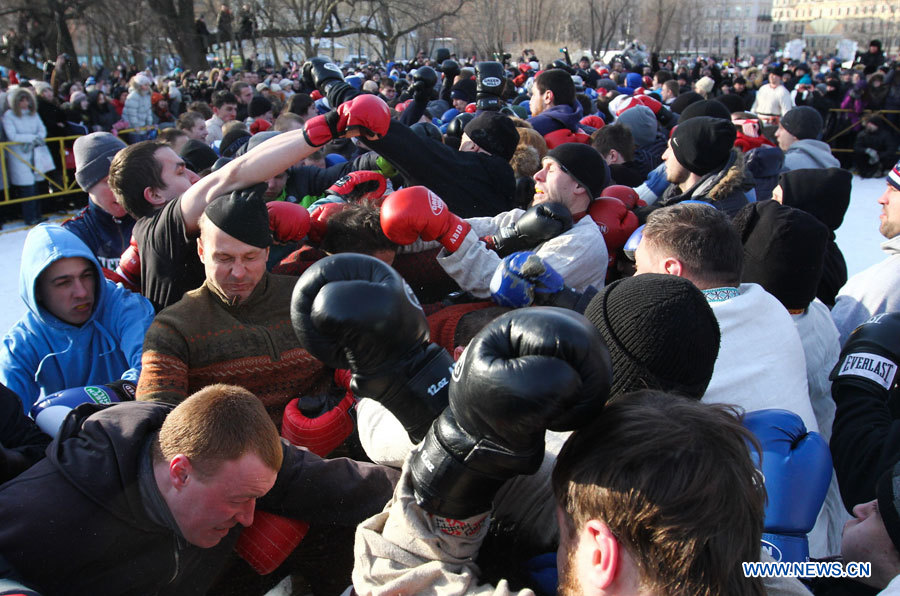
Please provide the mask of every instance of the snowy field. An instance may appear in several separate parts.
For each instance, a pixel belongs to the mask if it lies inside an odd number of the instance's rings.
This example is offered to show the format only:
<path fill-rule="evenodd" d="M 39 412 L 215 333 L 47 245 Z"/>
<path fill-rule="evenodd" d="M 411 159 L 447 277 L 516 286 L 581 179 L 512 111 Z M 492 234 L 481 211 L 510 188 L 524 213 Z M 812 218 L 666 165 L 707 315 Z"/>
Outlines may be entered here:
<path fill-rule="evenodd" d="M 842 225 L 837 232 L 837 243 L 845 256 L 850 276 L 883 259 L 885 254 L 878 247 L 884 239 L 878 232 L 880 207 L 876 201 L 885 189 L 885 179 L 865 179 L 854 177 L 852 188 L 851 203 Z M 21 251 L 28 229 L 20 222 L 6 224 L 0 234 L 0 254 L 5 259 L 3 267 L 4 273 L 0 275 L 0 328 L 4 333 L 25 313 L 25 307 L 19 296 L 18 281 Z M 51 216 L 51 221 L 61 223 L 67 216 Z"/>

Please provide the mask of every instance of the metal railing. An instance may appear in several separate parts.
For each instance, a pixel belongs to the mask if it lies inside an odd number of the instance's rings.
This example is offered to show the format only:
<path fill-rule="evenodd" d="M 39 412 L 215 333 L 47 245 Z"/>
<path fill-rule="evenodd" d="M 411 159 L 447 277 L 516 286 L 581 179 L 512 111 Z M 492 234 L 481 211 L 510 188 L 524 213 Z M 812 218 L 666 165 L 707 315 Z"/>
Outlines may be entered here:
<path fill-rule="evenodd" d="M 886 109 L 872 110 L 865 109 L 860 116 L 860 121 L 853 123 L 849 123 L 846 127 L 835 133 L 825 141 L 831 148 L 831 153 L 854 153 L 854 148 L 834 148 L 833 144 L 835 140 L 849 133 L 860 124 L 862 117 L 867 115 L 870 119 L 877 118 L 891 127 L 897 135 L 900 135 L 900 128 L 885 116 L 885 114 L 900 114 L 900 110 L 888 110 Z M 855 110 L 838 108 L 835 108 L 828 111 L 835 113 L 856 113 Z M 900 154 L 900 149 L 895 153 Z"/>
<path fill-rule="evenodd" d="M 51 150 L 51 155 L 55 150 L 59 158 L 58 163 L 63 167 L 42 173 L 29 161 L 17 153 L 12 148 L 26 143 L 7 141 L 0 142 L 0 184 L 2 184 L 2 196 L 0 196 L 0 205 L 14 204 L 51 197 L 58 197 L 83 192 L 74 178 L 74 173 L 71 169 L 66 167 L 66 143 L 85 135 L 71 135 L 69 136 L 46 138 L 45 142 Z M 27 166 L 38 176 L 47 182 L 50 192 L 24 197 L 11 198 L 11 184 L 9 178 L 7 159 L 8 157 L 19 161 Z M 157 129 L 156 125 L 119 130 L 119 135 L 130 133 L 139 133 Z M 53 175 L 58 169 L 60 174 Z"/>

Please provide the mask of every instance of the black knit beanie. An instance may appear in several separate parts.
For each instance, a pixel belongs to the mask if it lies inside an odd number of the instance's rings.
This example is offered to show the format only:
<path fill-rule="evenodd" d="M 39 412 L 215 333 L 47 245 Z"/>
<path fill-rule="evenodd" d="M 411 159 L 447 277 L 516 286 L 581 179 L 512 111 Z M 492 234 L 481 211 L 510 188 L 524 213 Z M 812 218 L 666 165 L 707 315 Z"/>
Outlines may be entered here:
<path fill-rule="evenodd" d="M 273 105 L 271 101 L 265 97 L 260 95 L 257 95 L 252 98 L 248 108 L 248 115 L 252 118 L 256 118 L 265 114 L 273 109 Z"/>
<path fill-rule="evenodd" d="M 697 102 L 703 101 L 703 97 L 698 93 L 691 91 L 687 91 L 677 96 L 670 106 L 672 111 L 677 114 L 682 114 L 687 107 Z"/>
<path fill-rule="evenodd" d="M 689 119 L 686 123 L 680 121 L 671 138 L 671 147 L 679 163 L 691 172 L 701 176 L 712 172 L 725 165 L 729 158 L 736 138 L 736 130 L 730 120 L 706 116 L 700 116 Z M 725 111 L 723 104 L 717 104 Z"/>
<path fill-rule="evenodd" d="M 645 274 L 614 281 L 592 299 L 584 314 L 599 330 L 609 349 L 614 371 L 611 396 L 646 388 L 675 392 L 697 399 L 702 397 L 711 379 L 720 344 L 720 330 L 714 314 L 703 294 L 692 282 L 677 276 L 658 274 Z"/>
<path fill-rule="evenodd" d="M 834 232 L 840 226 L 850 203 L 852 175 L 849 171 L 834 167 L 825 169 L 817 168 L 792 170 L 782 173 L 777 181 L 783 192 L 782 197 L 783 204 L 805 211 L 813 215 Z"/>
<path fill-rule="evenodd" d="M 681 114 L 679 120 L 679 125 L 694 118 L 704 116 L 722 119 L 731 122 L 731 113 L 724 103 L 714 100 L 702 100 L 693 103 L 686 107 Z"/>
<path fill-rule="evenodd" d="M 203 210 L 209 220 L 225 233 L 246 244 L 260 248 L 265 248 L 271 245 L 272 239 L 267 208 L 263 196 L 268 186 L 264 182 L 245 189 L 234 191 L 231 195 L 214 200 Z"/>
<path fill-rule="evenodd" d="M 900 462 L 898 462 L 882 474 L 876 485 L 876 492 L 878 503 L 878 508 L 883 522 L 888 534 L 896 549 L 900 551 Z"/>
<path fill-rule="evenodd" d="M 508 161 L 512 158 L 519 141 L 519 135 L 514 123 L 510 118 L 497 112 L 486 111 L 477 116 L 465 126 L 464 133 L 478 146 L 491 154 L 496 155 Z"/>
<path fill-rule="evenodd" d="M 216 152 L 208 145 L 195 139 L 190 139 L 180 150 L 180 155 L 189 169 L 196 173 L 199 173 L 206 169 L 211 168 L 218 158 Z"/>
<path fill-rule="evenodd" d="M 747 110 L 743 100 L 739 96 L 732 93 L 733 94 L 726 94 L 718 96 L 713 100 L 724 105 L 729 112 L 729 113 L 742 112 Z"/>
<path fill-rule="evenodd" d="M 565 143 L 556 147 L 548 152 L 545 159 L 551 159 L 559 165 L 582 186 L 588 190 L 591 199 L 600 197 L 603 191 L 609 184 L 610 175 L 608 166 L 597 150 L 591 146 L 581 143 Z"/>
<path fill-rule="evenodd" d="M 772 199 L 749 204 L 740 210 L 732 221 L 741 238 L 744 250 L 743 282 L 757 283 L 774 296 L 789 310 L 805 310 L 814 298 L 822 275 L 826 246 L 830 237 L 830 231 L 813 216 L 800 210 L 782 205 Z"/>
<path fill-rule="evenodd" d="M 780 124 L 787 132 L 801 140 L 808 139 L 819 139 L 824 131 L 824 120 L 817 110 L 809 106 L 798 106 L 788 111 L 781 119 Z"/>

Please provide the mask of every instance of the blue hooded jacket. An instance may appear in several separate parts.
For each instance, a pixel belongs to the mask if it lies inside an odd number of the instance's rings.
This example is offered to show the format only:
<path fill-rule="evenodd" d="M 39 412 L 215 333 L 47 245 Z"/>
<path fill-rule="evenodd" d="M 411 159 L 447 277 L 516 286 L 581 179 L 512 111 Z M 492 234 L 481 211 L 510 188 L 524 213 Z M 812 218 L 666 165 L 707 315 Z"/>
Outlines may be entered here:
<path fill-rule="evenodd" d="M 29 311 L 6 334 L 0 354 L 0 381 L 21 396 L 26 414 L 41 395 L 48 395 L 63 389 L 110 382 L 122 378 L 136 383 L 139 376 L 144 335 L 154 316 L 152 305 L 143 297 L 105 279 L 98 261 L 86 244 L 71 232 L 57 225 L 43 223 L 30 231 L 24 243 L 19 280 L 19 292 Z M 87 322 L 79 327 L 64 322 L 52 314 L 38 302 L 36 289 L 39 275 L 54 262 L 65 257 L 79 257 L 89 260 L 96 268 L 96 288 L 93 312 Z"/>
<path fill-rule="evenodd" d="M 574 132 L 577 132 L 580 120 L 584 117 L 582 106 L 579 102 L 575 101 L 572 105 L 554 105 L 539 114 L 528 119 L 528 121 L 537 132 L 543 136 L 559 129 L 566 128 Z"/>

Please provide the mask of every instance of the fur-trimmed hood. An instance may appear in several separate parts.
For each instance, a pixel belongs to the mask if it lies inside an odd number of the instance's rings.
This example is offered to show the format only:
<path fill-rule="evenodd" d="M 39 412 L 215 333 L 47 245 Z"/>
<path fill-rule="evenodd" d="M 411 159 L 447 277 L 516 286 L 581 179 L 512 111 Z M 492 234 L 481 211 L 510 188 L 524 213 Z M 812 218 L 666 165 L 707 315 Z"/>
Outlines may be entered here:
<path fill-rule="evenodd" d="M 748 201 L 746 192 L 755 185 L 752 175 L 747 171 L 743 153 L 739 150 L 733 148 L 727 162 L 720 170 L 712 172 L 703 177 L 696 185 L 684 192 L 679 192 L 678 186 L 672 185 L 666 190 L 658 204 L 662 206 L 672 205 L 690 199 L 709 201 L 720 210 L 725 212 L 732 218 Z"/>

